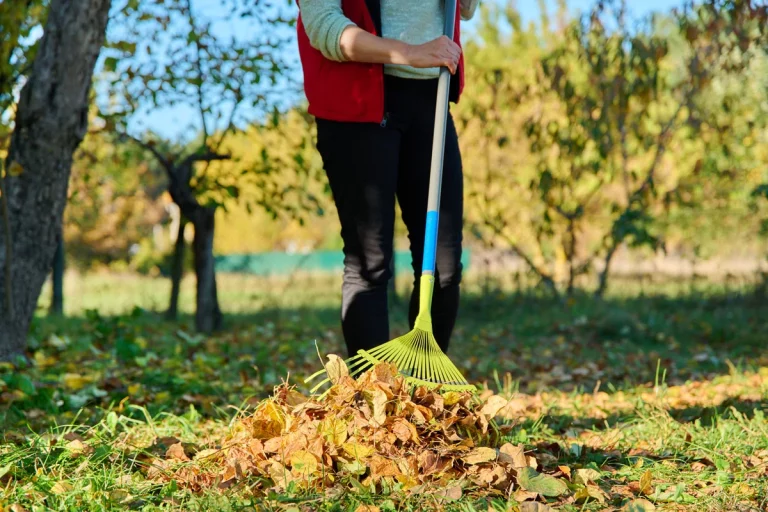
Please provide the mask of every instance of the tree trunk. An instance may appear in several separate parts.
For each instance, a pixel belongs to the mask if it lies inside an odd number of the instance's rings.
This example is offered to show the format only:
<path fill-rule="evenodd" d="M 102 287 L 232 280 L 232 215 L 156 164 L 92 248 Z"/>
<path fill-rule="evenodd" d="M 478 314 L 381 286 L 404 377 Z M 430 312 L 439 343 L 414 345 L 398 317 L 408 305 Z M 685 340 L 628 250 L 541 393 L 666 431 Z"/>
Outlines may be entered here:
<path fill-rule="evenodd" d="M 64 298 L 63 289 L 63 280 L 65 269 L 65 252 L 63 236 L 60 230 L 58 237 L 58 241 L 54 257 L 52 273 L 52 289 L 51 304 L 49 313 L 52 315 L 63 315 L 63 302 Z"/>
<path fill-rule="evenodd" d="M 210 333 L 220 328 L 222 324 L 222 314 L 219 306 L 217 294 L 213 250 L 215 219 L 215 208 L 199 208 L 193 221 L 194 227 L 194 240 L 193 244 L 194 260 L 197 282 L 196 328 L 199 332 Z"/>
<path fill-rule="evenodd" d="M 73 152 L 81 142 L 87 129 L 89 98 L 94 67 L 104 41 L 111 0 L 52 0 L 43 36 L 28 79 L 21 91 L 6 166 L 9 171 L 5 184 L 11 233 L 11 289 L 14 315 L 0 315 L 0 359 L 8 359 L 25 351 L 28 330 L 45 280 L 50 272 L 65 205 Z M 0 268 L 4 268 L 6 257 L 5 237 L 0 237 Z M 0 291 L 6 287 L 4 274 L 0 274 Z M 6 311 L 5 299 L 2 293 L 0 311 Z"/>
<path fill-rule="evenodd" d="M 178 314 L 178 303 L 180 291 L 180 287 L 184 272 L 185 248 L 185 241 L 184 234 L 186 225 L 186 221 L 182 216 L 179 220 L 178 232 L 174 248 L 174 253 L 172 262 L 171 275 L 172 288 L 169 307 L 166 315 L 167 319 L 173 321 L 177 320 Z"/>

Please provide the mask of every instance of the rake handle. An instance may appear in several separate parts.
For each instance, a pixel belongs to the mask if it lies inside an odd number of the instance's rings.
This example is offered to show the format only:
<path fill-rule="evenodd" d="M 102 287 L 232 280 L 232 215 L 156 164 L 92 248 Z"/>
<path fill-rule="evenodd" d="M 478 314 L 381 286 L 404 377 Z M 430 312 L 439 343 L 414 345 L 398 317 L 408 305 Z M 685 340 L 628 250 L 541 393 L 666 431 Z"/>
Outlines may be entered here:
<path fill-rule="evenodd" d="M 440 197 L 444 159 L 445 139 L 449 100 L 450 72 L 447 67 L 441 67 L 438 82 L 435 119 L 428 200 L 426 220 L 425 238 L 422 270 L 422 274 L 434 275 L 439 217 Z M 446 13 L 445 18 L 444 35 L 452 40 L 454 35 L 456 16 L 456 0 L 445 0 Z"/>

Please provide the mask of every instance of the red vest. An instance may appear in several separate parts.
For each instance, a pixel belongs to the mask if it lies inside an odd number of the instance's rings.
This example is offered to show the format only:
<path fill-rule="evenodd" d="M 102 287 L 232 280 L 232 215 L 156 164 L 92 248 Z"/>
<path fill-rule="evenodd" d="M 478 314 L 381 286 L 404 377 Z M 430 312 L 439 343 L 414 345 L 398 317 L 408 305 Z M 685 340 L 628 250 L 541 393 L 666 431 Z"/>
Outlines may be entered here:
<path fill-rule="evenodd" d="M 384 66 L 380 64 L 353 62 L 337 62 L 325 58 L 320 51 L 311 46 L 300 15 L 297 21 L 298 45 L 304 78 L 304 90 L 309 103 L 308 112 L 313 116 L 329 120 L 359 122 L 381 122 L 384 116 Z M 379 0 L 342 0 L 342 9 L 346 17 L 362 29 L 375 35 L 381 34 Z M 451 77 L 450 100 L 457 104 L 464 85 L 464 58 L 462 52 L 456 74 Z M 460 2 L 457 1 L 454 41 L 460 46 Z"/>

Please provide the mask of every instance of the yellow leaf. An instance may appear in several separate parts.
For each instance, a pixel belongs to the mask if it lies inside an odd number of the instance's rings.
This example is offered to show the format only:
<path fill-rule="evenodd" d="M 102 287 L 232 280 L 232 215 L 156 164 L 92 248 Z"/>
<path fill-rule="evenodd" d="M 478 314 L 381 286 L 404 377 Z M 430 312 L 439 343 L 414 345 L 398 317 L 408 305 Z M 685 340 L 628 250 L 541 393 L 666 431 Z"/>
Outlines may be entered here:
<path fill-rule="evenodd" d="M 314 474 L 318 469 L 318 462 L 315 456 L 304 450 L 293 453 L 290 459 L 290 464 L 292 469 L 292 473 L 296 476 L 305 476 Z"/>
<path fill-rule="evenodd" d="M 382 426 L 386 420 L 386 413 L 387 395 L 380 389 L 375 389 L 370 392 L 365 392 L 370 402 L 372 411 L 372 419 L 375 426 Z"/>
<path fill-rule="evenodd" d="M 582 484 L 586 486 L 591 482 L 597 482 L 600 478 L 600 473 L 594 469 L 586 468 L 577 469 L 573 479 L 574 483 Z"/>
<path fill-rule="evenodd" d="M 66 445 L 66 449 L 74 454 L 79 454 L 90 451 L 92 448 L 84 444 L 80 439 L 75 439 L 70 441 Z"/>
<path fill-rule="evenodd" d="M 496 450 L 492 448 L 482 447 L 473 450 L 468 454 L 461 459 L 468 464 L 478 464 L 491 461 L 496 460 L 497 456 Z"/>
<path fill-rule="evenodd" d="M 349 375 L 348 369 L 345 363 L 342 359 L 337 356 L 333 354 L 329 354 L 328 357 L 329 361 L 326 365 L 326 371 L 332 383 L 336 383 L 340 381 L 341 378 Z"/>
<path fill-rule="evenodd" d="M 380 512 L 380 508 L 376 506 L 370 505 L 359 505 L 355 510 L 355 512 Z"/>
<path fill-rule="evenodd" d="M 134 396 L 138 394 L 141 388 L 141 384 L 137 383 L 128 386 L 127 390 L 129 394 L 129 395 Z"/>
<path fill-rule="evenodd" d="M 64 385 L 68 390 L 72 391 L 76 391 L 81 389 L 89 383 L 89 379 L 79 374 L 71 373 L 65 373 L 62 377 L 62 381 Z"/>
<path fill-rule="evenodd" d="M 22 165 L 16 161 L 13 161 L 8 167 L 8 175 L 15 177 L 19 176 L 23 173 L 24 169 Z"/>
<path fill-rule="evenodd" d="M 330 417 L 324 420 L 320 423 L 319 430 L 327 442 L 335 446 L 340 446 L 346 441 L 347 437 L 348 425 L 343 419 Z"/>
<path fill-rule="evenodd" d="M 444 405 L 448 407 L 454 405 L 460 401 L 461 401 L 462 397 L 461 393 L 451 391 L 444 394 L 443 397 L 444 401 Z"/>
<path fill-rule="evenodd" d="M 635 499 L 627 503 L 621 508 L 621 512 L 654 512 L 656 509 L 655 505 L 649 501 L 641 498 L 642 499 Z"/>
<path fill-rule="evenodd" d="M 640 479 L 640 492 L 647 495 L 653 493 L 652 478 L 652 474 L 650 470 L 646 470 L 643 474 Z"/>
<path fill-rule="evenodd" d="M 63 494 L 68 492 L 72 490 L 72 485 L 68 483 L 63 481 L 59 481 L 54 484 L 50 490 L 51 493 L 56 494 Z"/>
<path fill-rule="evenodd" d="M 352 442 L 348 443 L 344 443 L 342 446 L 343 451 L 351 457 L 355 459 L 362 459 L 370 456 L 374 453 L 373 449 L 367 446 L 357 443 Z"/>
<path fill-rule="evenodd" d="M 574 498 L 578 503 L 582 503 L 588 500 L 591 501 L 597 500 L 599 503 L 603 504 L 605 501 L 605 496 L 599 488 L 595 486 L 587 486 L 575 492 Z"/>

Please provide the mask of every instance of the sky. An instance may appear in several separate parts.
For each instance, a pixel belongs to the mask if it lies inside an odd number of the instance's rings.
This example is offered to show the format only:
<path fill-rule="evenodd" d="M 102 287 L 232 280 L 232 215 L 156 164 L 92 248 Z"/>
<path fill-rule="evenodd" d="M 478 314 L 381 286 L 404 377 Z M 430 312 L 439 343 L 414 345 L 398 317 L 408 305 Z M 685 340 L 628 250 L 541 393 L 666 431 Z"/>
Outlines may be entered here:
<path fill-rule="evenodd" d="M 167 139 L 179 141 L 189 135 L 188 127 L 195 124 L 197 114 L 188 108 L 182 107 L 159 109 L 138 116 L 128 128 L 132 130 L 147 128 Z M 627 4 L 631 17 L 641 17 L 655 11 L 667 11 L 681 4 L 679 0 L 627 0 Z M 539 15 L 538 0 L 518 0 L 517 5 L 524 23 L 538 19 Z M 249 29 L 247 24 L 238 19 L 227 24 L 226 30 L 232 31 L 235 37 L 247 34 Z M 587 11 L 593 4 L 593 0 L 569 0 L 567 4 L 573 13 Z M 206 14 L 215 12 L 219 0 L 198 0 L 193 4 Z M 473 31 L 480 16 L 476 16 L 472 20 L 462 23 L 462 30 Z M 298 53 L 294 35 L 291 41 L 291 46 L 285 50 L 291 52 L 295 57 Z M 291 71 L 299 83 L 301 79 L 301 70 L 296 60 L 297 64 Z M 546 0 L 549 10 L 554 11 L 558 2 L 554 0 Z M 480 0 L 480 2 L 493 1 L 498 3 L 502 0 Z M 301 93 L 294 98 L 302 101 Z M 293 9 L 297 9 L 294 2 Z"/>

